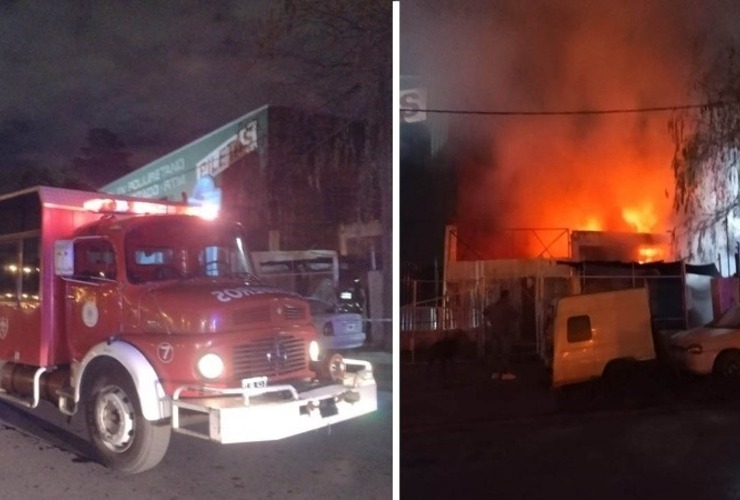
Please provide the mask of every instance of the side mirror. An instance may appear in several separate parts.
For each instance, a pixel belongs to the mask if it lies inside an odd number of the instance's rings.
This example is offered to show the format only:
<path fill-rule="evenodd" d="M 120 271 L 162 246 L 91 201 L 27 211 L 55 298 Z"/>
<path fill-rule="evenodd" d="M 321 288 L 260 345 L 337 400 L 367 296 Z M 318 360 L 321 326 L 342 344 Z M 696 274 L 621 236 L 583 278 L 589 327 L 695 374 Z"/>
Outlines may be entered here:
<path fill-rule="evenodd" d="M 58 276 L 65 277 L 72 276 L 74 272 L 74 251 L 73 240 L 59 240 L 55 242 L 55 275 Z"/>

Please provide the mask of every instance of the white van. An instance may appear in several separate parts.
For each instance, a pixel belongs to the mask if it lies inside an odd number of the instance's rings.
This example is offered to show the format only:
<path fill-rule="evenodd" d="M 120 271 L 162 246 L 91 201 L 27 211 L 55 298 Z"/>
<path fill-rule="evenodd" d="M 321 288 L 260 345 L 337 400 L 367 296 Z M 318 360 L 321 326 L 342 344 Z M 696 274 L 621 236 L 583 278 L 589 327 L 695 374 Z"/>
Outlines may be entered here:
<path fill-rule="evenodd" d="M 560 298 L 555 305 L 552 327 L 552 386 L 557 387 L 600 377 L 613 368 L 630 366 L 639 361 L 653 360 L 656 356 L 652 332 L 648 292 L 646 288 L 641 288 L 576 295 Z"/>

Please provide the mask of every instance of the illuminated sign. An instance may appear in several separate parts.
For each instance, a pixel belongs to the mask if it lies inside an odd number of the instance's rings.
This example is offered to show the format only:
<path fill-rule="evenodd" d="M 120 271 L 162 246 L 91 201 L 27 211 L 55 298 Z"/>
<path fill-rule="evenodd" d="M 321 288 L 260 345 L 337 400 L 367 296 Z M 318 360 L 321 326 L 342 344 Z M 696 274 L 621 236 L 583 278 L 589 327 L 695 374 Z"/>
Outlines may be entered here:
<path fill-rule="evenodd" d="M 412 123 L 425 121 L 427 117 L 427 113 L 424 111 L 419 111 L 427 108 L 427 94 L 426 89 L 418 88 L 412 89 L 402 90 L 400 93 L 400 108 L 404 111 L 401 111 L 401 120 L 405 123 Z"/>
<path fill-rule="evenodd" d="M 178 202 L 185 201 L 203 207 L 208 207 L 212 211 L 219 209 L 222 201 L 221 190 L 219 186 L 221 174 L 226 170 L 248 155 L 256 153 L 262 169 L 266 160 L 266 138 L 268 119 L 268 107 L 264 106 L 241 117 L 189 144 L 103 187 L 102 192 L 133 197 L 163 199 Z"/>

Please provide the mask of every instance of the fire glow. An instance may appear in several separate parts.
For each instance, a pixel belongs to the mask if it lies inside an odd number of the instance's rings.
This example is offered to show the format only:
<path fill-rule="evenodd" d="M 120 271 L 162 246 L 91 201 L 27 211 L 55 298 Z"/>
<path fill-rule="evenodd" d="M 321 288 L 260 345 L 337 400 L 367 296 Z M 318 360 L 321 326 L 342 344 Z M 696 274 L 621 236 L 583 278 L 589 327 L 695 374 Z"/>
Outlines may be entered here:
<path fill-rule="evenodd" d="M 633 227 L 636 232 L 648 233 L 653 231 L 657 222 L 657 218 L 653 211 L 651 206 L 647 205 L 639 208 L 624 208 L 622 211 L 622 216 L 625 222 Z"/>
<path fill-rule="evenodd" d="M 654 246 L 640 245 L 637 249 L 637 262 L 641 263 L 654 262 L 664 260 L 664 249 L 658 246 Z"/>
<path fill-rule="evenodd" d="M 615 239 L 610 239 L 610 245 L 616 254 L 621 254 L 621 260 L 627 260 L 637 262 L 641 264 L 665 260 L 668 256 L 668 245 L 664 243 L 646 244 L 627 243 L 629 232 L 618 244 L 614 243 L 620 239 L 613 235 Z M 624 223 L 631 227 L 637 238 L 639 234 L 646 235 L 653 233 L 658 220 L 651 205 L 647 204 L 637 208 L 622 208 L 622 216 Z M 586 224 L 579 230 L 593 232 L 603 232 L 604 228 L 600 223 L 600 218 L 596 216 L 588 217 Z"/>
<path fill-rule="evenodd" d="M 456 224 L 465 247 L 458 255 L 465 259 L 566 259 L 574 257 L 567 234 L 577 231 L 665 235 L 672 224 L 672 172 L 670 168 L 670 140 L 662 131 L 650 135 L 652 148 L 625 149 L 624 144 L 633 139 L 626 116 L 605 121 L 592 131 L 593 144 L 573 143 L 571 138 L 548 122 L 519 124 L 511 123 L 495 133 L 495 143 L 505 146 L 494 147 L 488 164 L 479 161 L 460 168 Z M 653 250 L 640 250 L 635 246 L 619 255 L 620 260 L 647 262 L 671 259 L 669 247 L 661 244 Z"/>
<path fill-rule="evenodd" d="M 505 2 L 511 9 L 490 8 L 497 14 L 471 17 L 459 30 L 451 28 L 448 15 L 431 16 L 437 30 L 425 23 L 423 32 L 409 24 L 417 43 L 414 55 L 423 81 L 429 82 L 428 103 L 430 108 L 523 111 L 506 116 L 484 117 L 461 116 L 429 117 L 429 123 L 443 123 L 450 142 L 441 159 L 450 158 L 450 168 L 457 180 L 457 198 L 452 219 L 457 228 L 459 258 L 471 260 L 489 259 L 570 258 L 572 254 L 567 235 L 579 230 L 666 236 L 669 229 L 675 227 L 673 208 L 674 181 L 671 161 L 676 148 L 665 124 L 672 117 L 667 113 L 597 112 L 607 110 L 637 110 L 686 101 L 686 78 L 692 71 L 693 38 L 686 36 L 685 25 L 662 24 L 658 30 L 656 20 L 665 20 L 665 4 L 638 2 L 589 2 L 589 8 L 565 8 L 558 2 L 542 2 L 542 9 L 528 9 L 519 2 Z M 641 261 L 671 260 L 669 249 L 642 252 L 634 245 L 628 258 Z M 481 64 L 481 47 L 486 47 L 485 64 Z M 563 22 L 553 23 L 554 16 Z"/>

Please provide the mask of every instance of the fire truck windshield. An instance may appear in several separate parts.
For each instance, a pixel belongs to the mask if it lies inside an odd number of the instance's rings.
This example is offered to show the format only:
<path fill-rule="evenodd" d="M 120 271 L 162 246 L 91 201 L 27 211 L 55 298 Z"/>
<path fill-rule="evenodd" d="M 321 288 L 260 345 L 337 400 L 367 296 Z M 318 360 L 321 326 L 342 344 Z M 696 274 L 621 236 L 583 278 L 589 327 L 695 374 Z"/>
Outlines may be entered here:
<path fill-rule="evenodd" d="M 139 283 L 176 279 L 234 277 L 256 281 L 244 236 L 237 225 L 208 221 L 193 217 L 164 217 L 160 220 L 152 219 L 133 228 L 128 233 L 125 239 L 127 275 L 130 282 Z"/>

